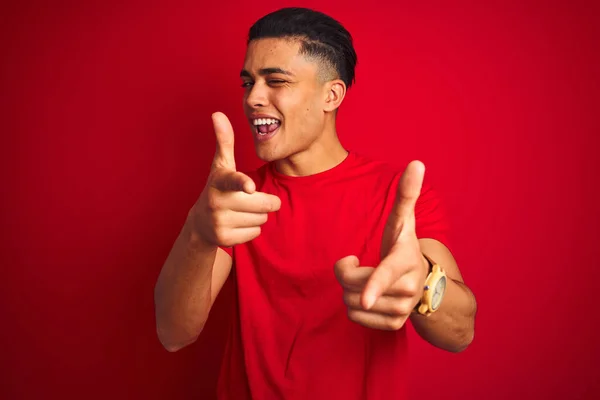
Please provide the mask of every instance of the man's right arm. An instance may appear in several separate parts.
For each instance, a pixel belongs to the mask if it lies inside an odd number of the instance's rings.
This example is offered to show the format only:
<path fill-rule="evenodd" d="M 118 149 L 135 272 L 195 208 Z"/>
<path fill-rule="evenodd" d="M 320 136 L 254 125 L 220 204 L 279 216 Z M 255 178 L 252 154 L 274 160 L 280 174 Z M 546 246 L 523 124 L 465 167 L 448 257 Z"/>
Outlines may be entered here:
<path fill-rule="evenodd" d="M 256 191 L 256 186 L 251 178 L 236 170 L 234 155 L 234 134 L 229 120 L 221 113 L 214 113 L 213 120 L 217 141 L 217 148 L 206 186 L 191 210 L 163 266 L 156 284 L 154 295 L 157 333 L 160 341 L 167 350 L 176 351 L 196 341 L 206 322 L 213 303 L 231 271 L 232 259 L 220 246 L 229 247 L 247 242 L 260 235 L 262 225 L 267 222 L 268 213 L 277 211 L 282 204 L 278 197 Z"/>
<path fill-rule="evenodd" d="M 156 324 L 158 337 L 163 346 L 170 352 L 174 352 L 195 342 L 200 334 L 207 320 L 211 308 L 219 292 L 227 279 L 231 270 L 232 258 L 223 250 L 214 245 L 207 243 L 196 234 L 192 228 L 193 224 L 186 222 L 177 238 L 160 274 L 155 288 Z"/>

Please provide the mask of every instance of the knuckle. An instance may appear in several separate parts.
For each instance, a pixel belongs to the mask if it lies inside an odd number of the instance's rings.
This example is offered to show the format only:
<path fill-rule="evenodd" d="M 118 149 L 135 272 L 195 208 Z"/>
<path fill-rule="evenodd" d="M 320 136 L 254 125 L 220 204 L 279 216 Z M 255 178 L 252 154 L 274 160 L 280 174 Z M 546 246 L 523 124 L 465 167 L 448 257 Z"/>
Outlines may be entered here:
<path fill-rule="evenodd" d="M 356 311 L 351 308 L 348 307 L 347 312 L 348 319 L 354 322 L 358 322 L 359 320 L 358 315 L 359 315 Z"/>
<path fill-rule="evenodd" d="M 413 279 L 409 280 L 407 280 L 404 285 L 404 290 L 408 295 L 413 296 L 417 295 L 419 287 L 419 285 L 417 281 Z"/>
<path fill-rule="evenodd" d="M 376 274 L 377 274 L 374 279 L 378 282 L 378 284 L 383 286 L 393 282 L 394 281 L 393 276 L 393 267 L 389 264 L 385 264 L 382 266 L 380 266 L 376 268 Z"/>
<path fill-rule="evenodd" d="M 218 210 L 221 209 L 222 205 L 222 198 L 215 193 L 210 193 L 207 199 L 207 207 L 209 211 L 213 212 Z"/>
<path fill-rule="evenodd" d="M 221 210 L 215 210 L 210 213 L 208 217 L 210 222 L 215 229 L 224 229 L 226 216 L 224 212 Z"/>
<path fill-rule="evenodd" d="M 258 224 L 261 225 L 265 224 L 268 220 L 268 216 L 265 212 L 265 214 L 260 214 L 260 216 L 258 218 Z"/>
<path fill-rule="evenodd" d="M 397 330 L 401 329 L 404 323 L 404 319 L 399 317 L 396 317 L 388 319 L 387 325 L 388 329 L 393 330 Z"/>
<path fill-rule="evenodd" d="M 404 305 L 400 302 L 395 301 L 391 306 L 391 308 L 392 314 L 396 316 L 403 315 L 405 314 L 405 309 Z"/>
<path fill-rule="evenodd" d="M 346 306 L 351 306 L 352 302 L 352 296 L 350 292 L 344 291 L 343 298 L 344 304 L 348 305 Z"/>
<path fill-rule="evenodd" d="M 399 316 L 402 316 L 407 315 L 410 313 L 409 306 L 404 302 L 399 302 L 395 305 L 394 310 L 395 314 Z"/>
<path fill-rule="evenodd" d="M 335 262 L 333 267 L 335 276 L 340 283 L 341 283 L 342 273 L 343 271 L 340 264 L 339 260 Z"/>
<path fill-rule="evenodd" d="M 251 236 L 250 240 L 251 240 L 261 235 L 262 230 L 260 226 L 256 226 L 258 227 L 255 227 Z"/>
<path fill-rule="evenodd" d="M 339 268 L 338 269 L 337 271 L 339 279 L 342 284 L 346 284 L 348 279 L 348 272 L 346 269 L 337 267 Z"/>
<path fill-rule="evenodd" d="M 217 242 L 221 245 L 227 246 L 232 244 L 232 239 L 230 230 L 220 226 L 216 226 L 218 227 L 215 227 L 215 237 Z"/>

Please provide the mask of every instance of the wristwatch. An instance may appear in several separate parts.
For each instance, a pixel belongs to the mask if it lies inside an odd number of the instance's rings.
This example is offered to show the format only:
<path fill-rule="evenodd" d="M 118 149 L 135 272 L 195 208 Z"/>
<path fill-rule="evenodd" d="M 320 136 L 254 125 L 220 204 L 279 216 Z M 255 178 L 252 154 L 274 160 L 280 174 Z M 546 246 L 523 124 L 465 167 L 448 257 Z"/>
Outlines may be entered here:
<path fill-rule="evenodd" d="M 446 288 L 447 278 L 445 273 L 439 264 L 435 263 L 431 258 L 424 254 L 423 255 L 429 264 L 429 273 L 426 279 L 423 293 L 420 302 L 416 305 L 415 309 L 419 314 L 427 316 L 438 310 L 442 301 Z"/>

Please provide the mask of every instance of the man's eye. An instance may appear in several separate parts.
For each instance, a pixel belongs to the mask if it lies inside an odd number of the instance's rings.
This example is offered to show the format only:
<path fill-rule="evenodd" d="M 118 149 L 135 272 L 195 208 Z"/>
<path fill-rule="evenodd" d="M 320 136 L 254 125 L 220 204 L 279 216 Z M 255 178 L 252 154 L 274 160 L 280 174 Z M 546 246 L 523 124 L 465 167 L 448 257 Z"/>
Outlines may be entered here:
<path fill-rule="evenodd" d="M 254 83 L 250 82 L 243 82 L 241 85 L 241 87 L 245 88 L 249 87 Z"/>
<path fill-rule="evenodd" d="M 269 84 L 282 84 L 286 82 L 283 80 L 268 80 Z"/>

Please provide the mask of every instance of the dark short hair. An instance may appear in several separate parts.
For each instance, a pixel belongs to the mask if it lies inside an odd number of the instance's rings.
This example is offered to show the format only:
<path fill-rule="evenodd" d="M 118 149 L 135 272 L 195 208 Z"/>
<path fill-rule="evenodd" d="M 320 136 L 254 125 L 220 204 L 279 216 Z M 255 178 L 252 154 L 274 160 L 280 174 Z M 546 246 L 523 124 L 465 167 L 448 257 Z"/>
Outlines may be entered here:
<path fill-rule="evenodd" d="M 355 68 L 357 61 L 357 56 L 353 46 L 352 36 L 340 23 L 331 17 L 321 12 L 306 8 L 291 7 L 293 8 L 283 8 L 268 14 L 261 18 L 250 28 L 248 36 L 248 43 L 255 39 L 268 38 L 293 38 L 301 41 L 300 53 L 310 57 L 314 57 L 324 61 L 328 64 L 337 72 L 338 76 L 349 88 L 355 80 Z"/>

